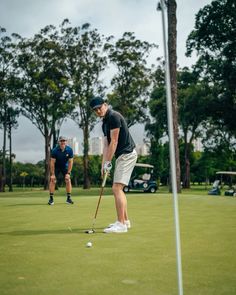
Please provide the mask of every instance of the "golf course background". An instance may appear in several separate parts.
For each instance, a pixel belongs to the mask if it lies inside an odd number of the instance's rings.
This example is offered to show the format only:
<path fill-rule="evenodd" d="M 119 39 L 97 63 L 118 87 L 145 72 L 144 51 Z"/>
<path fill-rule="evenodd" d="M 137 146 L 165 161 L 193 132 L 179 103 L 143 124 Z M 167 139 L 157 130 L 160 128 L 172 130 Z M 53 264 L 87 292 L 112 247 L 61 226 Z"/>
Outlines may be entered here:
<path fill-rule="evenodd" d="M 95 226 L 96 233 L 89 235 L 83 232 L 91 228 L 99 194 L 99 187 L 90 190 L 74 189 L 73 194 L 74 206 L 65 204 L 64 188 L 60 188 L 55 194 L 55 206 L 47 206 L 48 192 L 37 190 L 22 190 L 12 193 L 5 193 L 0 196 L 0 295 L 58 295 L 62 294 L 75 295 L 115 295 L 122 294 L 131 295 L 178 294 L 177 284 L 175 243 L 172 195 L 168 193 L 166 189 L 161 189 L 156 194 L 128 193 L 128 206 L 132 227 L 127 234 L 103 234 L 103 228 L 116 219 L 113 199 L 110 188 L 105 188 L 105 194 L 101 202 Z M 179 197 L 180 220 L 184 294 L 193 295 L 224 295 L 236 294 L 236 197 L 208 196 L 206 190 L 196 188 L 182 193 Z M 90 249 L 85 246 L 90 241 L 94 244 Z"/>

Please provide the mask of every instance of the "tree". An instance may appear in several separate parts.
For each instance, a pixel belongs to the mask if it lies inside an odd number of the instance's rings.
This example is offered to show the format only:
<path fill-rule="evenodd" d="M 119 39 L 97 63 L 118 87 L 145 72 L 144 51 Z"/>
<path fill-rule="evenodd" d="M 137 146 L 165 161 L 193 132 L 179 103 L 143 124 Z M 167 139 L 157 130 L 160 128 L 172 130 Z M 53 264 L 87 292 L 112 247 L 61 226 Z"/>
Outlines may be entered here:
<path fill-rule="evenodd" d="M 112 92 L 108 96 L 110 102 L 114 109 L 122 113 L 126 118 L 128 126 L 129 127 L 139 122 L 144 122 L 146 118 L 146 113 L 147 101 L 149 97 L 149 90 L 151 83 L 151 71 L 147 66 L 147 59 L 152 48 L 156 47 L 156 46 L 145 41 L 141 41 L 136 38 L 132 32 L 125 32 L 122 37 L 113 44 L 112 45 L 111 40 L 106 44 L 105 48 L 108 53 L 109 61 L 117 68 L 117 72 L 111 80 Z"/>
<path fill-rule="evenodd" d="M 195 49 L 199 57 L 195 67 L 208 82 L 214 85 L 213 91 L 214 99 L 210 110 L 212 118 L 218 123 L 223 123 L 228 130 L 236 134 L 236 109 L 235 105 L 236 91 L 236 10 L 236 2 L 233 0 L 214 0 L 211 4 L 207 5 L 197 13 L 194 30 L 190 34 L 187 40 L 187 55 L 190 56 Z"/>
<path fill-rule="evenodd" d="M 235 157 L 236 153 L 236 143 L 235 136 L 234 132 L 229 132 L 228 128 L 222 122 L 217 124 L 209 120 L 205 126 L 206 130 L 205 136 L 203 137 L 203 141 L 204 149 L 206 152 L 214 154 L 217 161 L 216 168 L 218 164 L 218 169 L 224 170 L 235 171 L 236 167 Z"/>
<path fill-rule="evenodd" d="M 209 119 L 209 110 L 211 103 L 211 90 L 208 84 L 201 80 L 198 74 L 187 68 L 177 71 L 178 93 L 178 106 L 179 124 L 181 136 L 180 135 L 178 145 L 183 146 L 184 154 L 184 160 L 183 162 L 184 168 L 181 169 L 182 173 L 183 187 L 186 188 L 190 186 L 190 159 L 192 151 L 192 146 L 193 140 L 197 138 L 201 135 L 203 127 L 203 123 Z M 164 167 L 163 165 L 167 165 L 165 159 L 162 158 L 163 152 L 163 142 L 162 138 L 168 135 L 166 105 L 166 95 L 164 81 L 163 70 L 160 65 L 155 74 L 156 86 L 151 95 L 151 98 L 149 103 L 150 113 L 152 117 L 146 124 L 145 127 L 148 132 L 148 135 L 151 140 L 151 150 L 153 154 L 152 157 L 156 158 L 157 166 Z M 183 133 L 183 138 L 181 138 Z"/>
<path fill-rule="evenodd" d="M 18 119 L 20 111 L 16 108 L 9 107 L 7 108 L 6 119 L 6 123 L 8 135 L 9 143 L 9 191 L 13 191 L 12 184 L 12 159 L 14 156 L 12 153 L 12 128 L 17 128 L 18 126 L 17 117 Z"/>
<path fill-rule="evenodd" d="M 44 165 L 43 161 L 41 162 L 36 163 L 38 164 L 26 163 L 14 162 L 12 168 L 13 180 L 13 184 L 18 186 L 22 186 L 22 178 L 21 173 L 26 171 L 27 175 L 26 177 L 25 175 L 25 185 L 28 186 L 34 187 L 35 185 L 40 186 L 42 186 L 44 182 L 44 175 L 43 177 L 44 171 Z"/>
<path fill-rule="evenodd" d="M 210 88 L 207 84 L 200 80 L 198 75 L 194 72 L 189 70 L 187 67 L 182 70 L 178 71 L 178 90 L 179 112 L 179 120 L 181 129 L 183 133 L 184 157 L 184 163 L 183 184 L 183 188 L 190 188 L 190 156 L 192 149 L 193 140 L 202 137 L 203 123 L 206 122 L 209 117 L 209 103 L 211 100 L 211 92 Z"/>
<path fill-rule="evenodd" d="M 59 33 L 54 26 L 48 25 L 31 39 L 22 39 L 19 45 L 19 52 L 17 62 L 19 73 L 17 84 L 18 88 L 18 102 L 21 107 L 23 115 L 27 117 L 39 130 L 45 139 L 45 171 L 44 188 L 47 189 L 49 176 L 49 164 L 52 134 L 54 133 L 57 122 L 69 115 L 75 107 L 74 99 L 67 91 L 69 80 L 66 75 L 65 54 L 64 49 L 60 43 Z"/>
<path fill-rule="evenodd" d="M 161 179 L 165 170 L 167 169 L 169 174 L 169 170 L 170 164 L 165 160 L 169 157 L 164 158 L 164 149 L 163 145 L 162 138 L 168 134 L 167 121 L 166 103 L 165 80 L 164 70 L 163 70 L 162 66 L 158 66 L 158 67 L 153 75 L 154 83 L 155 87 L 151 93 L 150 100 L 148 101 L 148 105 L 149 111 L 151 116 L 146 120 L 145 129 L 150 146 L 151 159 L 150 160 L 156 168 L 156 173 L 157 177 Z"/>
<path fill-rule="evenodd" d="M 63 21 L 61 30 L 62 34 L 62 40 L 64 49 L 66 52 L 66 56 L 64 61 L 66 66 L 66 71 L 69 78 L 71 95 L 75 97 L 78 108 L 78 111 L 73 113 L 72 117 L 76 123 L 83 131 L 83 157 L 84 179 L 84 189 L 90 188 L 89 169 L 89 160 L 88 156 L 89 146 L 89 134 L 95 125 L 96 119 L 91 110 L 90 106 L 90 102 L 93 96 L 103 94 L 104 87 L 100 78 L 103 71 L 107 63 L 106 57 L 103 51 L 103 47 L 105 41 L 104 37 L 100 35 L 96 29 L 90 29 L 90 24 L 85 24 L 80 27 L 70 27 L 68 19 Z"/>
<path fill-rule="evenodd" d="M 0 125 L 3 129 L 3 142 L 2 159 L 0 167 L 0 192 L 5 192 L 6 172 L 6 147 L 7 129 L 7 125 L 9 121 L 7 123 L 8 117 L 8 109 L 10 104 L 13 99 L 12 91 L 13 91 L 11 82 L 14 74 L 14 68 L 13 63 L 15 54 L 16 42 L 18 35 L 12 33 L 12 37 L 7 36 L 5 29 L 0 27 Z"/>
<path fill-rule="evenodd" d="M 172 104 L 173 124 L 174 140 L 175 152 L 176 170 L 176 174 L 177 192 L 181 192 L 181 185 L 180 178 L 181 180 L 180 169 L 179 150 L 179 146 L 178 139 L 179 141 L 178 124 L 178 112 L 177 89 L 177 55 L 176 51 L 177 37 L 177 20 L 176 13 L 177 5 L 175 0 L 168 0 L 167 2 L 168 36 L 168 50 L 169 60 L 170 76 L 171 90 Z"/>

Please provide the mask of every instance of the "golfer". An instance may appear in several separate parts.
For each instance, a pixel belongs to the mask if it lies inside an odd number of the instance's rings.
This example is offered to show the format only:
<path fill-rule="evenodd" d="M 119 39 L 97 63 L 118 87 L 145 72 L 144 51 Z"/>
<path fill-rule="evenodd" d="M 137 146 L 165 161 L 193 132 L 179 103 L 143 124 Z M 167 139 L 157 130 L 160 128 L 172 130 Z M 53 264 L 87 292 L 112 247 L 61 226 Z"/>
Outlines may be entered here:
<path fill-rule="evenodd" d="M 106 172 L 110 172 L 112 165 L 111 161 L 114 155 L 116 159 L 115 163 L 113 184 L 112 188 L 115 199 L 115 203 L 117 214 L 117 221 L 104 229 L 104 233 L 120 233 L 127 232 L 127 229 L 131 227 L 127 211 L 127 200 L 123 190 L 124 186 L 128 184 L 134 167 L 137 160 L 137 154 L 135 150 L 135 144 L 131 136 L 124 118 L 120 113 L 111 109 L 101 97 L 96 97 L 91 100 L 90 105 L 95 112 L 97 116 L 103 118 L 102 128 L 104 135 L 104 144 L 102 164 L 102 175 Z"/>
<path fill-rule="evenodd" d="M 54 203 L 54 196 L 56 180 L 60 172 L 63 176 L 65 180 L 66 186 L 67 198 L 66 203 L 69 204 L 73 204 L 73 202 L 71 198 L 71 192 L 72 188 L 70 176 L 73 165 L 73 152 L 72 148 L 67 145 L 67 141 L 66 137 L 62 136 L 60 136 L 58 141 L 58 145 L 53 149 L 51 153 L 50 166 L 50 182 L 49 187 L 50 197 L 48 203 L 48 205 L 53 205 Z"/>

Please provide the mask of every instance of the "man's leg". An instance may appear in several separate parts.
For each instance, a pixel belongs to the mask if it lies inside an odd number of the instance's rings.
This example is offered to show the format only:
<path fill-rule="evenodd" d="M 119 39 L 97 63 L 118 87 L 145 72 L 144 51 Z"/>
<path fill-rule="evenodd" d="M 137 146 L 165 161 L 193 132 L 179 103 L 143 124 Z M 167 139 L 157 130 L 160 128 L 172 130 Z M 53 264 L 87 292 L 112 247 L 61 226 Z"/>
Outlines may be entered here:
<path fill-rule="evenodd" d="M 115 203 L 117 215 L 118 222 L 109 225 L 108 228 L 104 229 L 104 232 L 108 233 L 113 232 L 127 232 L 127 228 L 131 228 L 129 219 L 128 221 L 127 205 L 127 201 L 126 196 L 123 190 L 125 184 L 127 185 L 130 179 L 131 175 L 133 169 L 137 159 L 137 155 L 136 151 L 131 152 L 133 153 L 121 155 L 116 161 L 114 175 L 113 184 L 112 188 L 115 199 Z"/>
<path fill-rule="evenodd" d="M 127 208 L 127 201 L 126 196 L 123 191 L 123 189 L 124 185 L 120 183 L 114 183 L 112 187 L 113 192 L 115 199 L 116 210 L 117 212 L 117 217 L 118 221 L 124 224 L 126 219 L 128 219 Z"/>
<path fill-rule="evenodd" d="M 127 202 L 126 200 L 126 203 L 124 215 L 125 221 L 128 221 L 129 220 L 128 215 Z M 122 188 L 122 190 L 123 190 L 123 189 Z"/>
<path fill-rule="evenodd" d="M 124 184 L 128 184 L 129 181 L 134 167 L 137 160 L 137 154 L 135 150 L 132 153 L 128 154 L 121 155 L 116 161 L 115 169 L 114 173 L 113 192 L 115 197 L 118 219 L 119 217 L 118 213 L 120 210 L 120 204 L 122 204 L 122 208 L 123 214 L 122 218 L 126 221 L 130 228 L 130 222 L 128 217 L 127 202 L 126 196 L 124 192 L 123 193 Z"/>
<path fill-rule="evenodd" d="M 125 223 L 125 211 L 127 206 L 127 202 L 126 197 L 123 191 L 123 187 L 124 185 L 120 183 L 113 183 L 112 189 L 114 194 L 115 200 L 116 209 L 117 213 L 117 217 L 118 221 L 106 228 L 104 230 L 105 233 L 123 233 L 127 232 L 127 227 Z"/>
<path fill-rule="evenodd" d="M 65 176 L 66 189 L 67 195 L 68 193 L 71 194 L 72 188 L 71 182 L 70 178 L 66 178 Z"/>
<path fill-rule="evenodd" d="M 71 197 L 72 186 L 70 176 L 71 175 L 67 174 L 65 176 L 66 189 L 67 197 L 67 201 L 65 201 L 69 204 L 73 204 L 73 200 L 72 202 Z"/>
<path fill-rule="evenodd" d="M 50 179 L 49 188 L 50 197 L 48 203 L 49 205 L 53 205 L 54 203 L 53 197 L 54 197 L 55 188 L 56 180 L 55 175 L 53 178 L 51 175 Z"/>

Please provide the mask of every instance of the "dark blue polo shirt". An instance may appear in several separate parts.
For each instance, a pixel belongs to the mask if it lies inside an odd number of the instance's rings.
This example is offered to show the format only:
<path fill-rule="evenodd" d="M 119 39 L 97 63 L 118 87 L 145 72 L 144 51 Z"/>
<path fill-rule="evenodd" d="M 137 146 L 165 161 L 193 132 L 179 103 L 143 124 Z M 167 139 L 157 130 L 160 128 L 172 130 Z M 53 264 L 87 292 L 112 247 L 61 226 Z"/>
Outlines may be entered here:
<path fill-rule="evenodd" d="M 66 171 L 68 167 L 68 163 L 69 159 L 73 158 L 73 151 L 71 147 L 66 145 L 65 150 L 63 151 L 61 150 L 59 145 L 58 144 L 51 152 L 51 158 L 52 158 L 56 159 L 55 168 L 57 170 Z"/>

